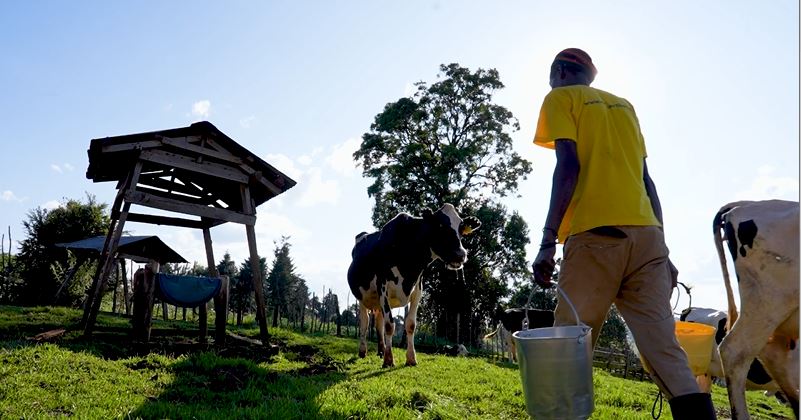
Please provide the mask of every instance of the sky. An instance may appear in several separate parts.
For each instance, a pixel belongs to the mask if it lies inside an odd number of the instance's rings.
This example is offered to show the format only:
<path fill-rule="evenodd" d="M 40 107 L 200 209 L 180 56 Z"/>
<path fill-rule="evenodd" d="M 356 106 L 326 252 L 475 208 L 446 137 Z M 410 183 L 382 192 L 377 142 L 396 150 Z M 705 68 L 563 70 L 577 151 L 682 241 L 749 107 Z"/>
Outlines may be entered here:
<path fill-rule="evenodd" d="M 55 208 L 69 199 L 84 200 L 89 193 L 101 202 L 113 203 L 115 183 L 94 183 L 85 177 L 90 139 L 188 126 L 204 119 L 299 183 L 293 188 L 257 208 L 257 250 L 271 263 L 276 239 L 288 235 L 296 268 L 315 294 L 333 289 L 342 304 L 355 302 L 348 292 L 346 274 L 355 234 L 373 230 L 368 185 L 352 155 L 384 105 L 410 95 L 416 82 L 436 83 L 440 64 L 458 63 L 470 70 L 496 68 L 505 87 L 496 93 L 492 101 L 508 108 L 519 121 L 521 130 L 511 132 L 515 151 L 533 163 L 533 172 L 521 183 L 517 194 L 501 201 L 511 211 L 518 211 L 528 223 L 535 244 L 546 215 L 555 155 L 531 144 L 541 101 L 548 91 L 548 68 L 557 51 L 573 46 L 589 52 L 599 72 L 593 86 L 627 98 L 636 108 L 648 149 L 648 166 L 662 201 L 667 242 L 683 283 L 693 286 L 692 305 L 726 309 L 726 297 L 711 230 L 712 217 L 725 203 L 745 199 L 799 199 L 799 10 L 798 1 L 700 1 L 642 2 L 633 0 L 556 2 L 532 1 L 376 1 L 280 1 L 3 2 L 0 6 L 0 107 L 0 231 L 17 243 L 25 238 L 22 223 L 34 207 Z M 206 262 L 201 231 L 127 222 L 125 229 L 134 235 L 156 235 L 190 261 Z M 239 265 L 248 255 L 244 225 L 228 223 L 211 229 L 216 261 L 227 251 Z M 678 311 L 689 304 L 685 294 L 673 299 Z M 534 244 L 527 249 L 529 261 L 536 256 Z"/>

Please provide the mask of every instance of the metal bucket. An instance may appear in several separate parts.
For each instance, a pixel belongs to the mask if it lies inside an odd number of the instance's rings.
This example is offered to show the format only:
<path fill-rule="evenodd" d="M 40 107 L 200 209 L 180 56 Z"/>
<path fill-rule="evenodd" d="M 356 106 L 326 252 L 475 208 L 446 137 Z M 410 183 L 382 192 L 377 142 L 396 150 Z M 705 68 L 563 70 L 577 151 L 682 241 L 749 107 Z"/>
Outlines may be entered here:
<path fill-rule="evenodd" d="M 516 345 L 519 367 L 528 414 L 534 419 L 587 419 L 594 409 L 592 371 L 592 333 L 590 327 L 581 323 L 575 309 L 567 296 L 557 285 L 557 289 L 571 308 L 576 318 L 577 325 L 545 328 L 527 329 L 528 321 L 524 321 L 523 329 L 513 334 Z"/>

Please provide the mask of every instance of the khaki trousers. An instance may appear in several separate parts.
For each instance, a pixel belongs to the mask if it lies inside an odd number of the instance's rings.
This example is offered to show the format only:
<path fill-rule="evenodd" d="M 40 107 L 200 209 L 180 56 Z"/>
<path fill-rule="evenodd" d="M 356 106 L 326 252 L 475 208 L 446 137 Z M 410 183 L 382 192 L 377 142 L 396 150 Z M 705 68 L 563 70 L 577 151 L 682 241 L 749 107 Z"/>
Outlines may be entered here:
<path fill-rule="evenodd" d="M 617 226 L 619 230 L 627 234 L 625 238 L 605 236 L 590 232 L 583 232 L 569 237 L 566 242 L 558 282 L 575 307 L 581 321 L 592 328 L 593 348 L 596 344 L 611 304 L 614 303 L 631 331 L 646 368 L 660 389 L 668 398 L 701 392 L 689 367 L 686 354 L 680 346 L 675 336 L 675 325 L 670 300 L 672 290 L 667 248 L 662 230 L 655 226 Z M 575 325 L 575 318 L 569 306 L 560 298 L 555 311 L 555 326 Z"/>

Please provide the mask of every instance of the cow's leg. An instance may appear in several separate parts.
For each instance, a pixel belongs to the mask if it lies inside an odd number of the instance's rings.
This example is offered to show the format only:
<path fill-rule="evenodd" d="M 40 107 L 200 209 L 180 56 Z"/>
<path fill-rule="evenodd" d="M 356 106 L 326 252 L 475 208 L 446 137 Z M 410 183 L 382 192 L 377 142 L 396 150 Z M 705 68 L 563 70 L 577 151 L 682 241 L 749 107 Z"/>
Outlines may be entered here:
<path fill-rule="evenodd" d="M 696 376 L 696 381 L 698 384 L 701 393 L 711 393 L 711 384 L 712 386 L 711 375 L 707 374 Z"/>
<path fill-rule="evenodd" d="M 783 306 L 773 300 L 763 296 L 758 291 L 761 286 L 746 275 L 742 275 L 740 280 L 741 300 L 742 310 L 730 332 L 723 340 L 719 348 L 727 385 L 727 390 L 730 403 L 732 420 L 750 419 L 745 398 L 745 388 L 747 373 L 752 361 L 764 347 L 773 331 L 787 318 L 794 309 Z"/>
<path fill-rule="evenodd" d="M 366 355 L 367 347 L 367 335 L 369 328 L 369 314 L 368 310 L 366 306 L 360 302 L 359 307 L 359 327 L 360 331 L 359 350 L 359 357 L 363 359 Z"/>
<path fill-rule="evenodd" d="M 799 368 L 799 363 L 797 342 L 793 343 L 786 337 L 773 337 L 760 353 L 759 358 L 771 376 L 778 384 L 793 409 L 796 418 L 799 418 L 799 379 L 797 375 Z"/>
<path fill-rule="evenodd" d="M 376 335 L 377 339 L 377 356 L 383 357 L 385 352 L 385 340 L 384 336 L 385 330 L 383 311 L 379 310 L 374 310 Z"/>
<path fill-rule="evenodd" d="M 384 342 L 384 349 L 383 353 L 384 361 L 382 367 L 390 367 L 394 366 L 394 361 L 392 351 L 392 340 L 395 330 L 395 326 L 387 293 L 386 286 L 380 288 L 379 302 L 380 304 L 380 311 L 383 319 L 382 328 L 384 335 L 379 336 Z"/>
<path fill-rule="evenodd" d="M 410 295 L 410 306 L 404 323 L 407 336 L 407 345 L 406 366 L 417 366 L 415 347 L 414 349 L 414 336 L 416 329 L 416 313 L 421 299 L 422 293 L 421 289 L 422 283 L 418 280 L 416 287 L 414 287 Z"/>
<path fill-rule="evenodd" d="M 503 332 L 508 350 L 509 354 L 508 357 L 510 363 L 517 363 L 516 344 L 511 333 L 503 327 Z"/>

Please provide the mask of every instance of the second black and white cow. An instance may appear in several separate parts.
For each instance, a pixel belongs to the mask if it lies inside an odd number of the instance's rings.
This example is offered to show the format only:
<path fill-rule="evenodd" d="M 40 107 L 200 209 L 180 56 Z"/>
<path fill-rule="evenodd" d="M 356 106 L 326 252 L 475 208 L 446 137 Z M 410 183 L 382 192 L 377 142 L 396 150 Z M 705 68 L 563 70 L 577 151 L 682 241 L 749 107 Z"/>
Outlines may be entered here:
<path fill-rule="evenodd" d="M 757 356 L 787 398 L 798 419 L 799 379 L 798 339 L 799 335 L 799 203 L 780 200 L 744 201 L 727 204 L 716 214 L 713 223 L 714 235 L 728 299 L 729 331 L 719 348 L 726 380 L 732 419 L 749 419 L 744 393 L 747 373 L 753 359 Z M 722 243 L 721 231 L 725 232 L 725 236 L 734 264 L 740 295 L 741 313 L 737 313 Z"/>
<path fill-rule="evenodd" d="M 721 363 L 718 346 L 726 335 L 728 317 L 726 312 L 708 308 L 691 307 L 682 311 L 679 321 L 694 322 L 709 325 L 716 329 L 715 342 L 707 374 L 696 377 L 702 392 L 711 393 L 711 377 L 724 378 L 723 367 Z M 746 380 L 746 388 L 750 390 L 764 390 L 770 395 L 780 390 L 777 383 L 772 379 L 758 359 L 754 359 L 748 370 Z"/>
<path fill-rule="evenodd" d="M 395 327 L 392 321 L 391 308 L 409 306 L 404 325 L 407 335 L 407 350 L 406 365 L 413 366 L 417 364 L 414 346 L 414 334 L 416 326 L 416 314 L 422 294 L 421 276 L 424 269 L 436 259 L 441 259 L 449 270 L 460 270 L 467 259 L 467 253 L 461 242 L 462 237 L 479 228 L 481 222 L 474 217 L 461 218 L 454 206 L 446 203 L 435 212 L 426 209 L 420 218 L 404 213 L 398 214 L 377 232 L 358 234 L 352 253 L 353 259 L 348 271 L 348 281 L 351 291 L 360 303 L 360 333 L 359 356 L 365 357 L 367 349 L 366 340 L 369 310 L 376 314 L 376 327 L 379 332 L 378 351 L 383 354 L 383 367 L 395 366 L 391 346 Z"/>
<path fill-rule="evenodd" d="M 517 361 L 516 346 L 512 334 L 522 329 L 522 325 L 527 311 L 528 315 L 528 329 L 552 327 L 554 323 L 554 316 L 553 311 L 547 310 L 516 308 L 512 308 L 504 311 L 500 309 L 496 315 L 499 321 L 495 330 L 484 336 L 484 339 L 490 339 L 500 334 L 503 351 L 508 352 L 508 359 L 510 363 Z"/>

